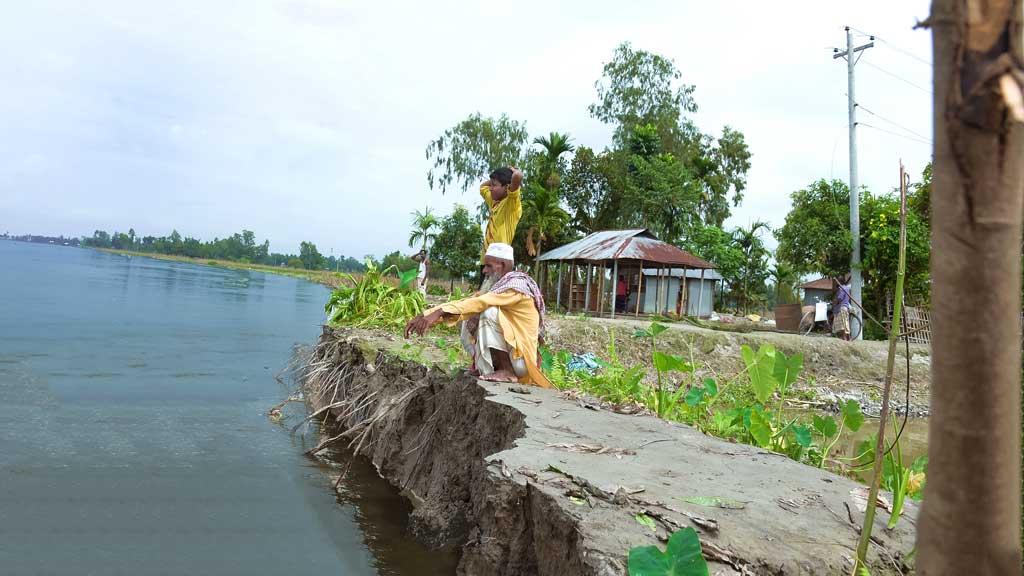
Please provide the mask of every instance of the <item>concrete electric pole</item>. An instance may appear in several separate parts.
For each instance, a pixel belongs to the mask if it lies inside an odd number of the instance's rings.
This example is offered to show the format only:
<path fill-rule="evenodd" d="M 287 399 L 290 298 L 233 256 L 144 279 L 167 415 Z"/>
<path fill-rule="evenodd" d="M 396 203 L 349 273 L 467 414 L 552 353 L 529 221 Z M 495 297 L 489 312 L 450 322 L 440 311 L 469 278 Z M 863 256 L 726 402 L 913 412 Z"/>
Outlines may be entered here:
<path fill-rule="evenodd" d="M 862 276 L 860 268 L 861 255 L 860 250 L 859 185 L 857 170 L 856 131 L 855 66 L 860 56 L 855 54 L 874 46 L 874 36 L 870 37 L 871 42 L 854 48 L 851 29 L 847 25 L 846 30 L 847 49 L 843 51 L 834 48 L 834 59 L 845 58 L 848 65 L 848 104 L 849 126 L 849 163 L 850 175 L 849 179 L 850 199 L 850 228 L 852 239 L 851 273 L 852 277 L 852 297 L 858 303 L 862 303 Z M 855 339 L 862 339 L 863 331 L 863 313 L 854 305 L 861 327 Z"/>

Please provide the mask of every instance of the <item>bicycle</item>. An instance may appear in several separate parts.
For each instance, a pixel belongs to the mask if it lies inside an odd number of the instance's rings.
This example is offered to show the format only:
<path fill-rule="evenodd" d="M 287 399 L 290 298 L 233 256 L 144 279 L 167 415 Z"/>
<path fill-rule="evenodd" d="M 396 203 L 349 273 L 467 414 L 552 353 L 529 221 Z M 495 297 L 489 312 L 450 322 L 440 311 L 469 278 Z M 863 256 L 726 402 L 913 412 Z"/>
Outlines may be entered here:
<path fill-rule="evenodd" d="M 832 329 L 834 317 L 831 303 L 818 301 L 812 309 L 808 310 L 802 315 L 797 333 L 804 335 L 809 335 L 813 332 L 823 332 L 827 334 L 832 334 Z M 862 328 L 862 322 L 858 314 L 855 314 L 852 305 L 849 316 L 850 328 L 850 339 L 855 340 L 860 335 Z"/>

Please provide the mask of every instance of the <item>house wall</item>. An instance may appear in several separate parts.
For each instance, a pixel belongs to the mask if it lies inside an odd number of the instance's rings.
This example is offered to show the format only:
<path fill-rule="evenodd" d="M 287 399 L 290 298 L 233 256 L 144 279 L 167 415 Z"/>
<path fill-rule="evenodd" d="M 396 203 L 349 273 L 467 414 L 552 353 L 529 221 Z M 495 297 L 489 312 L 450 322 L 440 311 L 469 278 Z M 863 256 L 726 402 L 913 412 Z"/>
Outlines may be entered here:
<path fill-rule="evenodd" d="M 813 289 L 804 289 L 804 296 L 802 302 L 804 306 L 813 306 L 818 301 L 830 302 L 832 298 L 832 294 L 831 290 Z"/>
<path fill-rule="evenodd" d="M 641 312 L 651 314 L 659 313 L 663 314 L 667 312 L 674 313 L 678 301 L 680 286 L 680 278 L 661 278 L 645 276 L 643 301 L 641 305 Z M 665 286 L 668 285 L 668 306 L 667 311 L 665 305 Z"/>
<path fill-rule="evenodd" d="M 697 279 L 688 279 L 687 284 L 688 297 L 687 302 L 687 315 L 699 317 L 708 317 L 712 314 L 715 295 L 715 289 L 716 281 L 706 279 L 702 282 L 704 283 L 703 292 L 701 296 L 701 280 Z M 698 310 L 698 298 L 701 298 L 700 307 Z"/>

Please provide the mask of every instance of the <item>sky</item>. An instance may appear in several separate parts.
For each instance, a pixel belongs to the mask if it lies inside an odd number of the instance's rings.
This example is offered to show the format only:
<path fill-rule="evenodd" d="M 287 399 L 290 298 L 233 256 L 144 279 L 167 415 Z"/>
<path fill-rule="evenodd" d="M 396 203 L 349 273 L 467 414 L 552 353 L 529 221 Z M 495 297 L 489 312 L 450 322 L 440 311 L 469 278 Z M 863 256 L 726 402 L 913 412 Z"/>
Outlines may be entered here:
<path fill-rule="evenodd" d="M 716 135 L 726 124 L 744 133 L 752 154 L 745 199 L 726 223 L 727 230 L 760 219 L 780 227 L 790 206 L 789 195 L 819 178 L 849 179 L 846 62 L 833 59 L 833 47 L 846 47 L 844 25 L 854 28 L 856 46 L 877 38 L 856 66 L 860 182 L 876 193 L 897 186 L 899 159 L 916 178 L 932 156 L 931 33 L 912 28 L 929 13 L 927 1 L 798 2 L 678 1 L 364 2 L 316 0 L 174 1 L 101 0 L 89 3 L 3 0 L 0 42 L 0 232 L 78 236 L 133 227 L 139 235 L 167 235 L 173 230 L 206 240 L 249 229 L 279 252 L 297 252 L 300 241 L 314 241 L 325 255 L 379 255 L 407 247 L 412 210 L 427 207 L 446 215 L 456 201 L 474 207 L 477 191 L 441 193 L 427 186 L 426 144 L 473 112 L 525 121 L 531 137 L 567 131 L 575 143 L 599 150 L 610 144 L 612 128 L 590 117 L 586 107 L 597 99 L 594 84 L 618 44 L 626 42 L 673 59 L 700 107 L 691 117 L 703 131 Z"/>

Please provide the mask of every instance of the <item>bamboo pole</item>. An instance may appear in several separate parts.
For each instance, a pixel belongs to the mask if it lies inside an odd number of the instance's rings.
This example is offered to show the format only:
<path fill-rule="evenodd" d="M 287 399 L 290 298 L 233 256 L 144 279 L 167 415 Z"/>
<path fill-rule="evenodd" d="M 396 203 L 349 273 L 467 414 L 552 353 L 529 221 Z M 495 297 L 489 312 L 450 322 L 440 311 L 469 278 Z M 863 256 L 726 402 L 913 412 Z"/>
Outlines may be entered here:
<path fill-rule="evenodd" d="M 901 161 L 900 166 L 900 223 L 898 265 L 895 293 L 888 345 L 887 366 L 879 418 L 879 429 L 876 440 L 872 478 L 869 491 L 867 506 L 857 551 L 857 560 L 853 574 L 857 574 L 858 565 L 868 569 L 866 557 L 872 531 L 876 508 L 876 502 L 882 473 L 885 448 L 885 433 L 889 423 L 889 403 L 891 392 L 896 349 L 900 332 L 906 262 L 906 204 L 907 178 Z"/>
<path fill-rule="evenodd" d="M 638 282 L 636 304 L 636 308 L 635 317 L 639 316 L 641 298 L 643 294 L 642 288 L 643 288 L 644 277 L 643 268 L 643 260 L 640 260 L 639 277 Z"/>
<path fill-rule="evenodd" d="M 698 292 L 697 312 L 696 317 L 701 319 L 702 311 L 702 300 L 705 282 L 704 277 L 705 273 L 705 269 L 701 268 L 700 282 Z"/>
<path fill-rule="evenodd" d="M 569 288 L 568 305 L 567 312 L 571 312 L 574 302 L 574 298 L 575 296 L 573 290 L 576 271 L 575 270 L 576 266 L 575 261 L 570 261 L 569 270 Z"/>
<path fill-rule="evenodd" d="M 618 261 L 617 259 L 613 261 L 612 285 L 613 287 L 613 296 L 610 317 L 614 320 L 617 306 L 618 288 Z"/>
<path fill-rule="evenodd" d="M 560 305 L 562 290 L 562 283 L 563 261 L 559 260 L 558 263 L 557 288 L 556 291 L 556 310 L 560 310 Z"/>
<path fill-rule="evenodd" d="M 587 264 L 586 277 L 585 297 L 584 302 L 584 308 L 585 312 L 590 312 L 591 279 L 593 266 L 589 261 Z"/>

